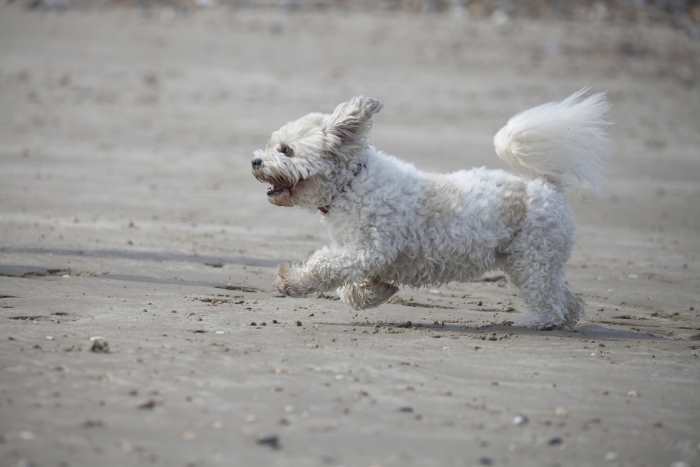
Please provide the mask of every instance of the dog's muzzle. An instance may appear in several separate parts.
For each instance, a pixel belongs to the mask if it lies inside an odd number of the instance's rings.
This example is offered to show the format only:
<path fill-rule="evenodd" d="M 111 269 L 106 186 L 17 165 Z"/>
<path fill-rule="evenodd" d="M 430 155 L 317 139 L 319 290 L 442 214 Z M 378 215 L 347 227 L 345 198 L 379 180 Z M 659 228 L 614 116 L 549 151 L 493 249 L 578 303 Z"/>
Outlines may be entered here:
<path fill-rule="evenodd" d="M 270 203 L 280 206 L 293 206 L 292 195 L 294 185 L 281 177 L 275 177 L 265 173 L 263 169 L 264 164 L 262 159 L 256 158 L 251 161 L 252 171 L 253 175 L 258 181 L 269 184 L 266 194 Z"/>

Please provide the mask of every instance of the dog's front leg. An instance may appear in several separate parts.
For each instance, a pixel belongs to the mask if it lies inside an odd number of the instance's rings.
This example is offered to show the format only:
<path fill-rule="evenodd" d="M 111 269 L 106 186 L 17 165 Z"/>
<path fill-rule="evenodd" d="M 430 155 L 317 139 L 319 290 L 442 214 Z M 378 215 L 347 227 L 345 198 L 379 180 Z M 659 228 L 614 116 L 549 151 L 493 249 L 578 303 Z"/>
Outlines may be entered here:
<path fill-rule="evenodd" d="M 274 285 L 277 291 L 284 295 L 293 296 L 303 296 L 316 292 L 321 292 L 335 289 L 349 282 L 359 282 L 378 269 L 381 263 L 381 258 L 368 252 L 358 251 L 353 249 L 324 247 L 316 252 L 303 264 L 281 265 Z"/>
<path fill-rule="evenodd" d="M 352 283 L 344 285 L 338 289 L 338 294 L 342 302 L 350 305 L 353 309 L 358 310 L 376 307 L 385 302 L 399 290 L 398 286 L 376 279 L 370 279 L 357 283 Z"/>

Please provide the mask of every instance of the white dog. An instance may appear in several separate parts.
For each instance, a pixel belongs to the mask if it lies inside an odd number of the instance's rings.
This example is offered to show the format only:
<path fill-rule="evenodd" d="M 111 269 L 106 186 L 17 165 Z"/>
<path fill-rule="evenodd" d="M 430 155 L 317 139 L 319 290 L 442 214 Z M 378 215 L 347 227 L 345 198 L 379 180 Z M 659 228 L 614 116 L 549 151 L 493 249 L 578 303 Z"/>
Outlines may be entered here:
<path fill-rule="evenodd" d="M 545 104 L 516 115 L 494 136 L 497 155 L 522 171 L 524 176 L 480 168 L 448 174 L 426 173 L 367 144 L 373 116 L 383 107 L 377 99 L 359 96 L 339 105 L 331 114 L 311 113 L 274 131 L 265 149 L 256 151 L 252 163 L 254 177 L 271 185 L 267 193 L 269 202 L 281 206 L 298 206 L 319 210 L 330 231 L 331 244 L 313 253 L 303 264 L 281 265 L 275 284 L 277 291 L 293 297 L 337 288 L 342 300 L 357 309 L 379 306 L 397 291 L 399 285 L 424 286 L 476 279 L 489 270 L 502 269 L 519 289 L 529 311 L 518 324 L 540 328 L 573 327 L 583 314 L 583 302 L 568 289 L 564 269 L 574 242 L 574 222 L 563 190 L 575 181 L 598 186 L 608 153 L 607 120 L 608 103 L 603 93 L 590 95 L 584 89 L 562 101 Z"/>

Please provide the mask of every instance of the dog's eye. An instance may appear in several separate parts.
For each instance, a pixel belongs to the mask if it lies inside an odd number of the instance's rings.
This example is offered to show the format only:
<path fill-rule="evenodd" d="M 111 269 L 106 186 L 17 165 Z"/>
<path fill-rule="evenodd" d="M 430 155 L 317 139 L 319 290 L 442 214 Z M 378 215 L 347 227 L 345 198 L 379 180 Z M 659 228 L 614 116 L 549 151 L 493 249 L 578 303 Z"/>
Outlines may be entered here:
<path fill-rule="evenodd" d="M 286 156 L 289 157 L 293 157 L 294 155 L 293 149 L 285 143 L 281 143 L 278 147 L 278 152 L 282 153 Z"/>

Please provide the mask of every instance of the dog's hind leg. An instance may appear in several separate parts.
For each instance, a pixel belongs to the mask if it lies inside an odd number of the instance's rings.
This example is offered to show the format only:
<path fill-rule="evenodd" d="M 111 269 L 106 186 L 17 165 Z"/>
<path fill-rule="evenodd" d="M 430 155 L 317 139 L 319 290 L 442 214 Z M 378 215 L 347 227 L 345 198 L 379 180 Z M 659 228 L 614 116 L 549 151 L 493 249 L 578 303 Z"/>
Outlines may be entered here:
<path fill-rule="evenodd" d="M 527 214 L 514 235 L 499 251 L 498 263 L 514 284 L 519 288 L 521 297 L 527 305 L 528 311 L 516 324 L 544 329 L 548 328 L 573 327 L 583 314 L 583 303 L 569 290 L 565 275 L 565 268 L 574 244 L 574 223 L 564 195 L 551 185 L 535 180 L 527 186 Z"/>
<path fill-rule="evenodd" d="M 359 283 L 353 283 L 347 284 L 337 289 L 338 294 L 342 302 L 347 304 L 357 310 L 370 308 L 378 306 L 385 302 L 399 290 L 398 286 L 377 280 L 366 280 Z"/>
<path fill-rule="evenodd" d="M 508 261 L 504 268 L 513 283 L 518 287 L 520 294 L 528 309 L 523 316 L 515 321 L 515 325 L 545 329 L 549 329 L 565 327 L 573 327 L 583 314 L 583 303 L 569 289 L 565 279 L 562 266 L 543 263 L 515 260 L 517 261 Z"/>
<path fill-rule="evenodd" d="M 558 242 L 551 236 L 554 231 L 550 230 L 550 237 L 546 238 L 533 232 L 522 232 L 516 237 L 508 248 L 508 252 L 499 258 L 499 264 L 518 290 L 529 311 L 516 321 L 516 325 L 546 329 L 565 327 L 571 328 L 582 318 L 584 309 L 583 302 L 571 292 L 567 284 L 565 274 L 565 264 L 569 255 L 569 251 L 567 235 L 559 237 Z M 553 243 L 559 243 L 557 248 Z"/>

